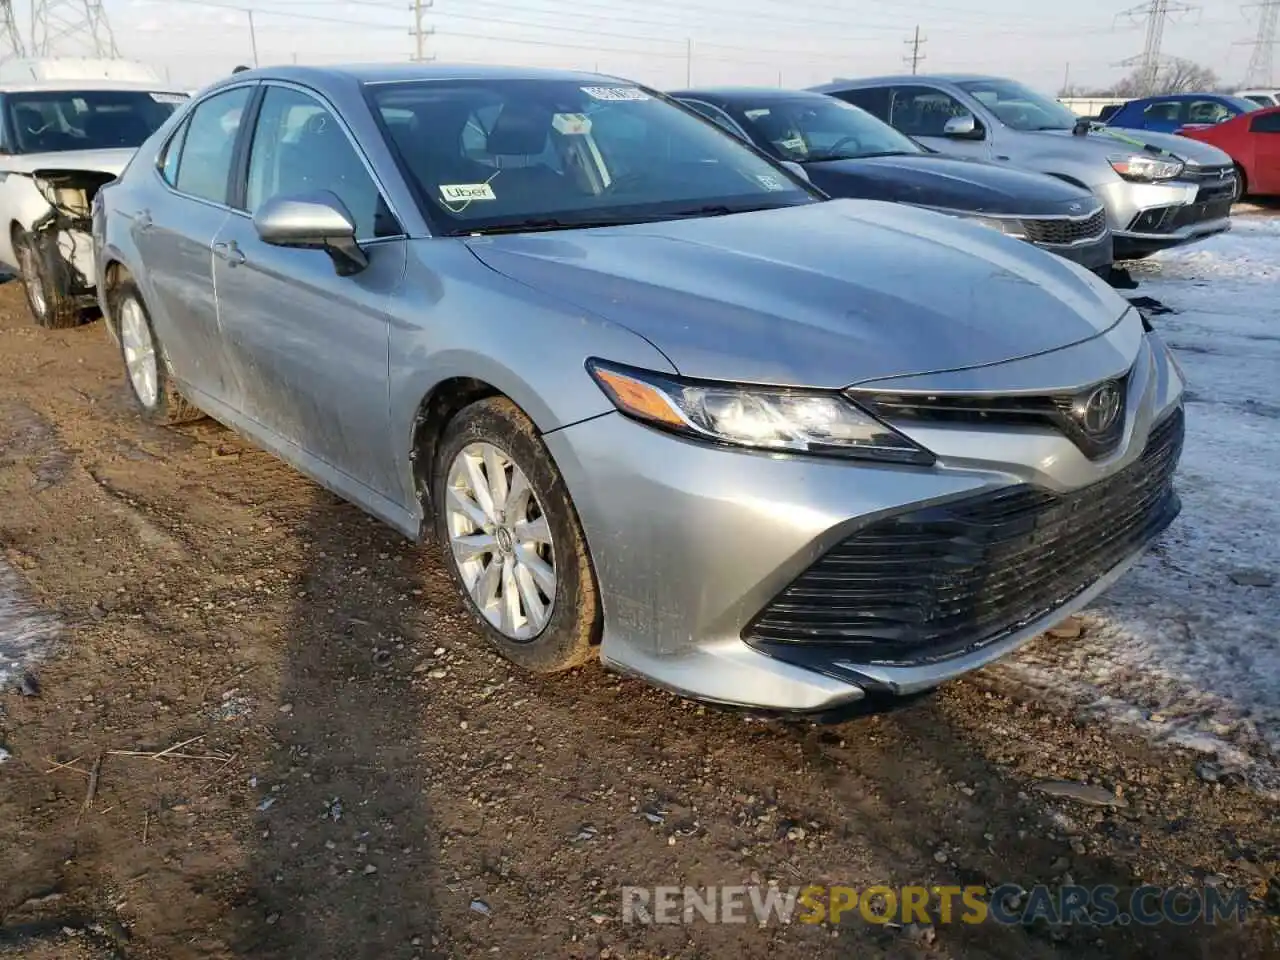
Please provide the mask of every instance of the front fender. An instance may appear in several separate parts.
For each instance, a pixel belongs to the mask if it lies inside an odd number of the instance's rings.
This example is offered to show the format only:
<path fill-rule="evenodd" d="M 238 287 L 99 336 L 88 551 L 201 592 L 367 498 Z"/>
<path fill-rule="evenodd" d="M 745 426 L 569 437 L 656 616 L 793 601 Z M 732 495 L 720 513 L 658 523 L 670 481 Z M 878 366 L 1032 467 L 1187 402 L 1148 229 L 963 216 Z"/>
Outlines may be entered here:
<path fill-rule="evenodd" d="M 398 438 L 397 465 L 405 505 L 417 502 L 410 456 L 418 411 L 435 389 L 450 379 L 463 377 L 482 381 L 513 400 L 544 434 L 615 410 L 585 369 L 586 360 L 594 356 L 649 369 L 676 373 L 670 361 L 648 341 L 624 328 L 497 273 L 478 261 L 459 240 L 440 238 L 412 243 L 405 285 L 392 299 L 389 341 L 389 399 L 392 436 Z"/>

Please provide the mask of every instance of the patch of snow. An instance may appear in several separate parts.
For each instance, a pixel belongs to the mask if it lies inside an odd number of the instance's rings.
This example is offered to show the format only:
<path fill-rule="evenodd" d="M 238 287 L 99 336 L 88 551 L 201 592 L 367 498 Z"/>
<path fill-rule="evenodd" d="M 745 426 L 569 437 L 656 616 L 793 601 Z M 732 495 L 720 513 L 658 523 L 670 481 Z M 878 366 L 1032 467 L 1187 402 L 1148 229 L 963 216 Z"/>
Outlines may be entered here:
<path fill-rule="evenodd" d="M 43 657 L 58 631 L 57 621 L 26 598 L 19 577 L 4 564 L 0 562 L 0 690 L 6 690 L 20 683 L 24 673 Z"/>
<path fill-rule="evenodd" d="M 1232 232 L 1180 250 L 1167 252 L 1137 266 L 1138 294 L 1154 298 L 1174 311 L 1151 320 L 1173 349 L 1187 376 L 1187 437 L 1176 484 L 1183 501 L 1183 513 L 1145 558 L 1084 614 L 1085 633 L 1076 641 L 1041 638 L 995 669 L 1045 691 L 1053 691 L 1170 744 L 1215 755 L 1267 792 L 1280 791 L 1280 295 L 1280 217 L 1238 217 Z M 1274 586 L 1243 586 L 1229 576 L 1242 570 L 1262 571 L 1276 577 Z"/>

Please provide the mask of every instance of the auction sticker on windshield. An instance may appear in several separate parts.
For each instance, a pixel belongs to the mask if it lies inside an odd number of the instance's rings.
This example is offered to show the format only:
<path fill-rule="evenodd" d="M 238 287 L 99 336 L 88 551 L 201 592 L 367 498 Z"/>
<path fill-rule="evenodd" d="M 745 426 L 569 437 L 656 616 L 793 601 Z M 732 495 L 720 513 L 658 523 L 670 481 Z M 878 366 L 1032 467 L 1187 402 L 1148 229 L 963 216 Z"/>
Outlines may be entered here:
<path fill-rule="evenodd" d="M 448 202 L 468 202 L 482 200 L 496 200 L 496 196 L 491 186 L 487 182 L 477 184 L 454 184 L 440 185 L 441 196 Z"/>
<path fill-rule="evenodd" d="M 635 87 L 629 87 L 617 86 L 613 87 L 603 86 L 588 86 L 580 88 L 583 92 L 597 100 L 608 101 L 638 101 L 650 99 L 649 95 Z"/>

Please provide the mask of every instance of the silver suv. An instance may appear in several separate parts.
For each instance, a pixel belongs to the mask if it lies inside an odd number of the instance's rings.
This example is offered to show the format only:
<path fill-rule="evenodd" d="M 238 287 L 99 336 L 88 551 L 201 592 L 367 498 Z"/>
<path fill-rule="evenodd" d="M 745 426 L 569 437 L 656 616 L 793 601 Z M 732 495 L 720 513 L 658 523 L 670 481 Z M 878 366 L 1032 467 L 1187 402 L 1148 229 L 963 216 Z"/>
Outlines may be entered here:
<path fill-rule="evenodd" d="M 1091 190 L 1105 203 L 1113 233 L 1116 259 L 1137 259 L 1230 229 L 1230 210 L 1236 191 L 1236 176 L 1230 156 L 1214 147 L 1172 135 L 1094 128 L 1052 99 L 1007 78 L 965 75 L 935 75 L 842 79 L 812 88 L 863 108 L 922 143 L 945 154 L 1008 163 L 1055 176 Z"/>

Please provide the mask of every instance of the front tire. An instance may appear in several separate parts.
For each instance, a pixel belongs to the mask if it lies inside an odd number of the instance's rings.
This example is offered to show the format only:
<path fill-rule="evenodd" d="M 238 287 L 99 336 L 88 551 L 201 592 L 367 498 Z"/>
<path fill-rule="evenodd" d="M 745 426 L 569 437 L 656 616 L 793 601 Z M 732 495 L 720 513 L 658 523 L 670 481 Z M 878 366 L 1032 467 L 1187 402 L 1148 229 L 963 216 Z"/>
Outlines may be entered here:
<path fill-rule="evenodd" d="M 1238 165 L 1235 166 L 1236 178 L 1236 183 L 1235 192 L 1232 199 L 1233 204 L 1242 202 L 1246 199 L 1248 192 L 1248 184 L 1246 175 L 1244 169 Z"/>
<path fill-rule="evenodd" d="M 37 325 L 49 329 L 64 329 L 78 326 L 82 321 L 82 309 L 69 291 L 68 270 L 57 251 L 48 249 L 39 236 L 16 230 L 13 239 L 29 310 Z"/>
<path fill-rule="evenodd" d="M 151 423 L 169 425 L 190 422 L 203 418 L 205 414 L 183 396 L 172 379 L 149 316 L 140 294 L 133 282 L 127 279 L 121 281 L 112 293 L 111 316 L 118 325 L 118 338 L 128 386 L 132 395 L 144 418 Z"/>
<path fill-rule="evenodd" d="M 448 424 L 440 444 L 432 479 L 436 530 L 450 573 L 461 591 L 464 603 L 489 641 L 507 658 L 530 671 L 550 673 L 569 669 L 590 660 L 601 629 L 601 615 L 595 579 L 583 532 L 563 480 L 531 421 L 509 399 L 498 397 L 480 401 L 464 409 Z"/>

